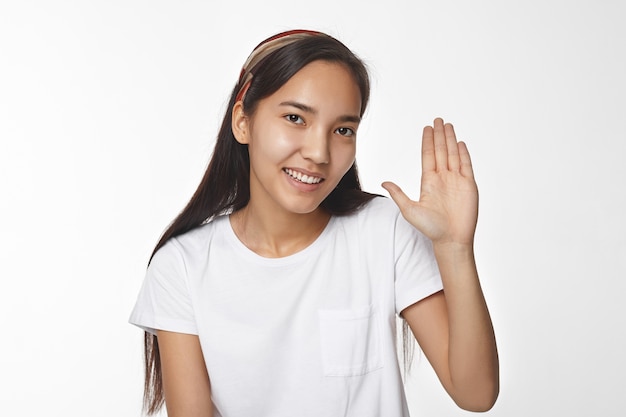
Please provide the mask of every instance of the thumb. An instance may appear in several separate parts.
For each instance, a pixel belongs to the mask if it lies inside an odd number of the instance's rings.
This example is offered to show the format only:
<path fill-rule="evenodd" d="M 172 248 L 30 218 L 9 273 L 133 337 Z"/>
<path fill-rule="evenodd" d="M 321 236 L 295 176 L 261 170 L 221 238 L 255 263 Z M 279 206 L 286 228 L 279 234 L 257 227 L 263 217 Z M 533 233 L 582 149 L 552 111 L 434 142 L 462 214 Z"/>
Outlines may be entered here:
<path fill-rule="evenodd" d="M 386 181 L 381 184 L 383 188 L 389 192 L 390 196 L 393 200 L 403 212 L 411 203 L 410 199 L 402 190 L 399 186 L 392 182 Z"/>

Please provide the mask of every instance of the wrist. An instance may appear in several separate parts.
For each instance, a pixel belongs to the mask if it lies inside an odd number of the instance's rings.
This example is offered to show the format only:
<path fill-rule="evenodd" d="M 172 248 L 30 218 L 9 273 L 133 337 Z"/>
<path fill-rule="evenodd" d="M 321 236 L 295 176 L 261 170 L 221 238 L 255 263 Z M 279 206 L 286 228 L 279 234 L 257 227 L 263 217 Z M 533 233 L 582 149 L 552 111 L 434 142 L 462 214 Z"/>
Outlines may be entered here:
<path fill-rule="evenodd" d="M 469 241 L 470 242 L 447 241 L 441 242 L 433 241 L 433 249 L 437 252 L 456 253 L 460 254 L 469 253 L 473 253 L 473 242 Z"/>
<path fill-rule="evenodd" d="M 433 242 L 433 247 L 435 256 L 439 262 L 449 262 L 458 263 L 469 262 L 474 263 L 474 249 L 472 241 L 468 243 L 452 242 Z"/>

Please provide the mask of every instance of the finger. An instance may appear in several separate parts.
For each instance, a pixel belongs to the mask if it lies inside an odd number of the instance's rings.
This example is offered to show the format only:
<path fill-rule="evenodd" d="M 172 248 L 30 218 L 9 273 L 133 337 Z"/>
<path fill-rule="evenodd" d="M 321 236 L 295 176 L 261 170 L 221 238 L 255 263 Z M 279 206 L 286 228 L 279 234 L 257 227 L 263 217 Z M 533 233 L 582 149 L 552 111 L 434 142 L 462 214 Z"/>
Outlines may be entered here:
<path fill-rule="evenodd" d="M 434 129 L 434 143 L 436 166 L 437 172 L 448 169 L 448 155 L 444 129 L 444 124 L 442 118 L 436 118 L 434 121 L 433 131 Z"/>
<path fill-rule="evenodd" d="M 422 172 L 435 171 L 436 169 L 435 153 L 433 133 L 433 129 L 430 125 L 423 128 L 422 145 Z"/>
<path fill-rule="evenodd" d="M 444 130 L 446 141 L 448 157 L 448 168 L 453 171 L 458 171 L 460 167 L 460 163 L 459 150 L 456 137 L 454 130 L 453 125 L 447 122 L 444 126 Z"/>
<path fill-rule="evenodd" d="M 397 204 L 401 211 L 408 207 L 412 202 L 410 198 L 403 192 L 401 188 L 394 183 L 386 181 L 382 183 L 382 187 L 388 191 L 393 201 Z"/>
<path fill-rule="evenodd" d="M 473 178 L 474 176 L 472 164 L 469 152 L 467 147 L 464 142 L 458 142 L 459 155 L 460 163 L 460 171 L 462 176 Z"/>

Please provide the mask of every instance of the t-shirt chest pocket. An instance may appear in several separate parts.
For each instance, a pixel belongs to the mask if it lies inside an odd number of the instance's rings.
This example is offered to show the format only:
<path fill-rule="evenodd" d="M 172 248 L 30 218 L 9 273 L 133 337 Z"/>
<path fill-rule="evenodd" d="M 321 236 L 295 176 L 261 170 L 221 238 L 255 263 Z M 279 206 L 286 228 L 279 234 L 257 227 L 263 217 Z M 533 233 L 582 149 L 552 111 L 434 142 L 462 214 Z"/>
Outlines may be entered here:
<path fill-rule="evenodd" d="M 362 375 L 382 367 L 382 360 L 378 314 L 372 306 L 368 306 L 360 308 L 345 310 L 320 310 L 319 315 L 322 362 L 325 376 L 351 376 Z"/>

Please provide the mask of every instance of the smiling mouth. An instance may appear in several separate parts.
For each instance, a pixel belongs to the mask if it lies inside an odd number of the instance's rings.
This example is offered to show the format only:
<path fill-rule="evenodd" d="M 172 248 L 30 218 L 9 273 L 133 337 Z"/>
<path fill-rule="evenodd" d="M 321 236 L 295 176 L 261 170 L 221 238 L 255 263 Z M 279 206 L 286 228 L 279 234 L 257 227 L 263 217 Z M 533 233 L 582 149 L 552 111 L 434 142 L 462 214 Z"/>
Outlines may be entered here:
<path fill-rule="evenodd" d="M 292 178 L 300 182 L 308 184 L 317 184 L 323 181 L 324 181 L 324 179 L 320 177 L 310 176 L 301 173 L 288 168 L 284 168 L 283 171 Z"/>

